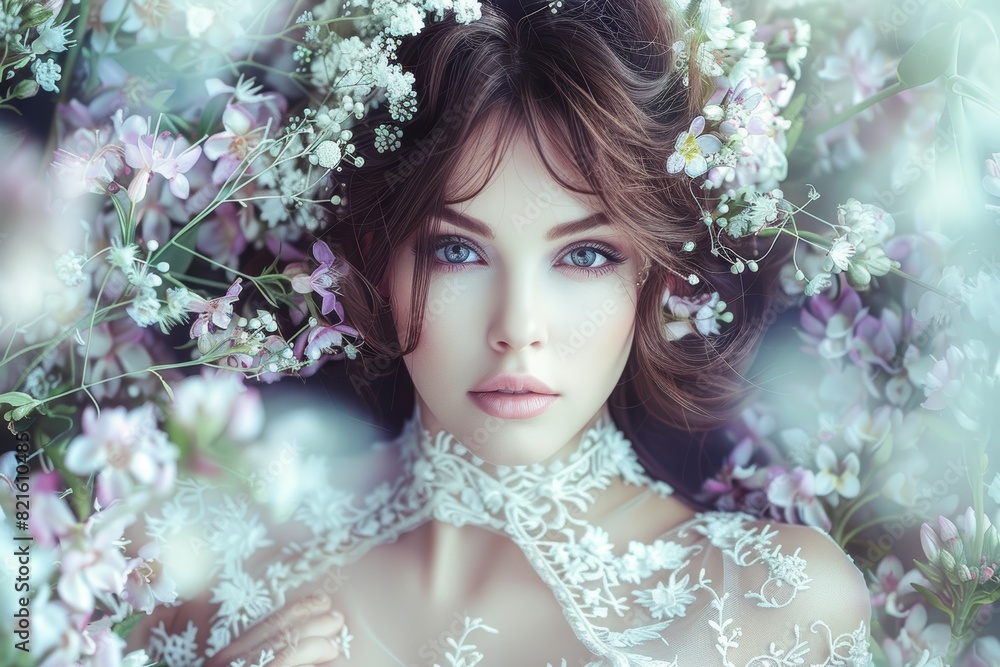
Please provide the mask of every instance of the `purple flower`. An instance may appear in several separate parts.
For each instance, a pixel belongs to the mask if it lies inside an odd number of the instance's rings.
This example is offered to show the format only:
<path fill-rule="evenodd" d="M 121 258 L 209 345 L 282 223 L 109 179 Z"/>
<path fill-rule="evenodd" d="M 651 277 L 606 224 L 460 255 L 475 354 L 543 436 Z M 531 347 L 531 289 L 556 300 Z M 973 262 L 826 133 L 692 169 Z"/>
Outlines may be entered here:
<path fill-rule="evenodd" d="M 838 359 L 849 353 L 853 343 L 854 326 L 867 314 L 867 308 L 863 308 L 860 297 L 857 292 L 844 284 L 836 301 L 831 300 L 824 293 L 811 297 L 800 314 L 800 321 L 803 331 L 798 333 L 807 344 L 807 350 L 816 352 L 828 359 Z"/>
<path fill-rule="evenodd" d="M 199 313 L 190 330 L 190 338 L 195 339 L 214 332 L 218 329 L 227 330 L 232 319 L 233 311 L 233 303 L 237 301 L 242 290 L 241 283 L 243 278 L 237 278 L 228 289 L 225 296 L 209 300 L 201 299 L 192 299 L 187 306 L 188 310 Z"/>
<path fill-rule="evenodd" d="M 855 323 L 849 357 L 860 366 L 864 367 L 870 364 L 874 364 L 891 374 L 896 372 L 890 364 L 897 354 L 897 342 L 902 337 L 902 323 L 900 318 L 892 309 L 884 308 L 878 319 L 866 313 Z"/>
<path fill-rule="evenodd" d="M 768 489 L 768 499 L 775 505 L 784 509 L 784 520 L 788 523 L 800 523 L 817 527 L 828 533 L 833 526 L 821 502 L 817 499 L 814 491 L 815 477 L 812 471 L 798 466 L 790 472 L 782 474 L 774 479 Z"/>
<path fill-rule="evenodd" d="M 359 331 L 345 324 L 337 324 L 335 325 L 319 325 L 310 329 L 306 337 L 305 356 L 314 361 L 319 359 L 324 354 L 332 354 L 335 348 L 344 348 L 344 335 L 359 336 Z M 343 357 L 344 351 L 336 354 L 332 359 L 339 359 Z"/>
<path fill-rule="evenodd" d="M 325 315 L 334 310 L 342 322 L 344 318 L 342 305 L 338 302 L 336 291 L 339 285 L 339 281 L 349 273 L 349 268 L 335 256 L 329 247 L 325 242 L 319 241 L 312 245 L 313 256 L 320 265 L 308 276 L 302 274 L 292 277 L 292 287 L 294 291 L 303 294 L 314 292 L 322 296 L 321 314 Z"/>

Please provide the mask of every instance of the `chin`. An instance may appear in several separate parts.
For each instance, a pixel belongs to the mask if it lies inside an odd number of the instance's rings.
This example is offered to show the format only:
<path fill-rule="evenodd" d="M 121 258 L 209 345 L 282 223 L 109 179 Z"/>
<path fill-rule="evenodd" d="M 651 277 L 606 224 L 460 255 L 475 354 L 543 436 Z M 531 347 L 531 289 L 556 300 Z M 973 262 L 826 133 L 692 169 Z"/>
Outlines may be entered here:
<path fill-rule="evenodd" d="M 574 441 L 601 406 L 587 411 L 568 403 L 562 406 L 554 404 L 543 415 L 522 419 L 503 419 L 484 413 L 469 398 L 467 409 L 452 429 L 445 421 L 440 420 L 444 429 L 449 432 L 474 455 L 493 465 L 529 465 L 539 463 L 552 457 L 573 441 L 573 449 L 578 443 Z"/>

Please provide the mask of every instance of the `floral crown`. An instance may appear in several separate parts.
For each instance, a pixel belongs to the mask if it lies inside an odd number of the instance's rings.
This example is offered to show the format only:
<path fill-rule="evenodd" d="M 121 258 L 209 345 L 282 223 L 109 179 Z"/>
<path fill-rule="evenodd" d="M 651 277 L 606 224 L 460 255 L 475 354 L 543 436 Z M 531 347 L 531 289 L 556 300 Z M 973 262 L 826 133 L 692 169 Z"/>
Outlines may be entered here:
<path fill-rule="evenodd" d="M 69 198 L 93 191 L 109 198 L 114 208 L 107 235 L 95 229 L 86 252 L 67 251 L 57 262 L 57 276 L 69 287 L 97 282 L 95 257 L 103 254 L 119 277 L 118 298 L 128 316 L 141 328 L 158 325 L 164 332 L 194 316 L 189 332 L 201 361 L 237 369 L 257 378 L 274 379 L 288 373 L 307 375 L 328 359 L 356 359 L 366 346 L 340 301 L 349 266 L 323 241 L 314 242 L 308 255 L 295 248 L 320 234 L 327 223 L 324 204 L 344 205 L 336 178 L 345 163 L 364 168 L 351 128 L 376 106 L 385 105 L 389 119 L 374 129 L 374 149 L 383 153 L 400 149 L 404 126 L 417 109 L 412 73 L 404 72 L 395 55 L 401 39 L 452 12 L 457 22 L 467 24 L 481 18 L 481 4 L 473 0 L 384 0 L 372 3 L 366 16 L 329 16 L 330 8 L 302 12 L 293 25 L 303 33 L 293 52 L 298 74 L 326 93 L 289 118 L 285 97 L 241 76 L 234 86 L 215 78 L 205 81 L 205 92 L 223 127 L 193 142 L 178 131 L 182 119 L 174 113 L 154 120 L 118 109 L 107 126 L 70 135 L 57 152 L 51 171 Z M 860 205 L 845 207 L 833 242 L 795 228 L 796 208 L 784 200 L 779 187 L 788 170 L 786 156 L 802 127 L 793 93 L 810 38 L 809 25 L 801 20 L 764 42 L 756 39 L 754 21 L 734 23 L 733 12 L 716 0 L 670 0 L 664 8 L 684 17 L 686 27 L 672 47 L 676 69 L 686 82 L 694 75 L 711 79 L 715 86 L 701 113 L 677 139 L 663 170 L 687 181 L 710 235 L 709 252 L 729 263 L 733 272 L 757 271 L 762 258 L 744 257 L 739 249 L 745 237 L 773 238 L 784 232 L 829 252 L 808 278 L 796 263 L 796 277 L 812 295 L 830 285 L 833 275 L 842 272 L 859 288 L 893 266 L 878 246 L 892 227 L 891 217 Z M 713 336 L 734 319 L 718 292 L 665 293 L 662 297 L 664 335 L 671 340 L 688 335 Z M 230 281 L 213 296 L 181 276 L 194 257 L 228 273 Z M 181 228 L 171 235 L 168 220 L 150 217 L 150 202 L 165 184 L 183 212 Z M 260 276 L 235 273 L 238 254 L 251 244 L 274 253 L 275 261 Z M 243 288 L 252 284 L 270 305 L 237 314 Z M 286 307 L 298 331 L 290 336 L 279 331 L 278 307 Z M 197 173 L 212 162 L 211 173 L 194 177 L 210 183 L 193 194 L 188 175 Z M 359 26 L 349 38 L 332 26 L 339 20 L 354 20 Z M 500 2 L 503 12 L 526 12 L 533 4 Z M 698 274 L 677 275 L 693 288 L 704 282 Z M 678 250 L 693 253 L 697 245 L 691 239 Z M 563 11 L 563 2 L 549 2 L 547 11 Z"/>

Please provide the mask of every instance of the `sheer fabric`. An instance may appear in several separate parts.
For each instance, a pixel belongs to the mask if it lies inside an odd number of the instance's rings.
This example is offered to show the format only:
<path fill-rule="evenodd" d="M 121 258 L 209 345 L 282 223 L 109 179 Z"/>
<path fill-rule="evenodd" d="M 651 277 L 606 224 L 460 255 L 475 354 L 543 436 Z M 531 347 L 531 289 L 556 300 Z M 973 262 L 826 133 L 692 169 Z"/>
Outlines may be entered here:
<path fill-rule="evenodd" d="M 444 431 L 433 435 L 421 428 L 418 410 L 396 440 L 375 446 L 360 469 L 369 473 L 333 483 L 344 463 L 318 456 L 305 460 L 297 501 L 276 521 L 237 490 L 224 491 L 199 482 L 186 482 L 157 515 L 147 517 L 150 530 L 167 545 L 196 534 L 210 591 L 201 605 L 182 605 L 171 620 L 151 627 L 148 651 L 171 667 L 210 667 L 213 656 L 243 633 L 260 631 L 268 617 L 283 608 L 299 592 L 331 582 L 331 574 L 349 579 L 352 565 L 433 521 L 491 531 L 513 542 L 550 592 L 577 644 L 563 643 L 562 658 L 533 664 L 605 666 L 652 665 L 683 667 L 770 667 L 802 665 L 867 667 L 873 663 L 869 648 L 870 601 L 862 573 L 828 535 L 814 528 L 764 521 L 742 513 L 702 512 L 648 540 L 614 544 L 605 528 L 587 516 L 610 484 L 623 482 L 642 490 L 622 511 L 673 492 L 668 484 L 648 478 L 624 435 L 605 417 L 587 431 L 570 457 L 544 465 L 489 467 Z M 399 655 L 389 647 L 393 627 L 370 617 L 354 619 L 349 612 L 341 640 L 346 660 L 352 649 L 368 651 L 365 664 L 396 664 L 512 665 L 501 649 L 491 655 L 486 647 L 513 646 L 518 640 L 512 622 L 466 615 L 441 628 L 447 650 L 433 654 Z M 239 667 L 262 667 L 274 658 L 267 648 Z M 421 600 L 399 599 L 398 604 L 420 615 Z M 528 607 L 510 610 L 525 620 L 538 610 Z"/>

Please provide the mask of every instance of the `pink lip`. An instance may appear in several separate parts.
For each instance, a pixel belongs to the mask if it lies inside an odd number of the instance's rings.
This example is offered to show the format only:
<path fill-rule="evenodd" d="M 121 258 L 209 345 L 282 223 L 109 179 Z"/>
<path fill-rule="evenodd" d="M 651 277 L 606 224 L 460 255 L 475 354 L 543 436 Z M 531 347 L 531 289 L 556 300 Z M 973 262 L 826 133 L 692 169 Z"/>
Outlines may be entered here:
<path fill-rule="evenodd" d="M 509 391 L 528 391 L 537 394 L 557 395 L 550 387 L 536 377 L 525 374 L 502 374 L 487 379 L 471 389 L 471 393 L 482 393 L 502 390 Z"/>
<path fill-rule="evenodd" d="M 491 391 L 489 392 L 468 392 L 471 398 L 481 410 L 494 417 L 502 419 L 525 419 L 538 416 L 545 412 L 559 395 L 538 393 L 510 394 Z"/>

